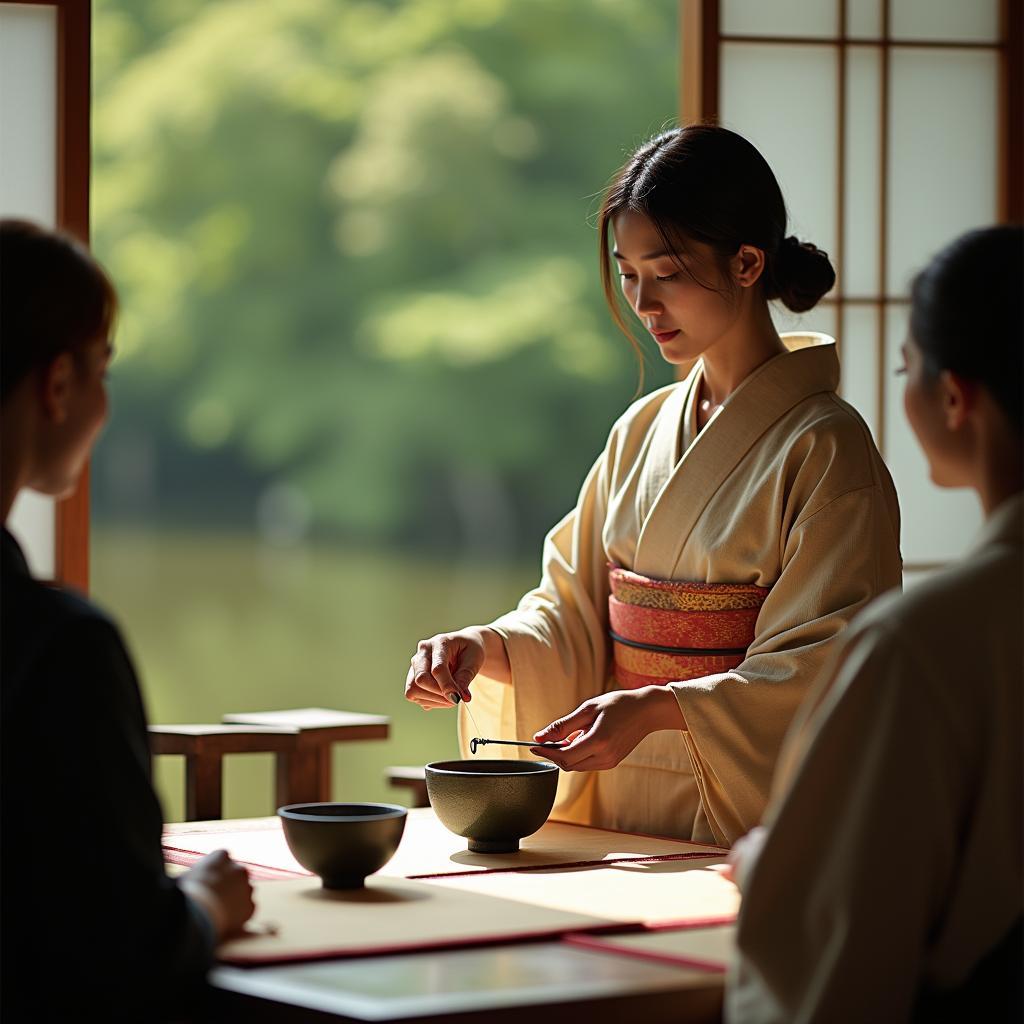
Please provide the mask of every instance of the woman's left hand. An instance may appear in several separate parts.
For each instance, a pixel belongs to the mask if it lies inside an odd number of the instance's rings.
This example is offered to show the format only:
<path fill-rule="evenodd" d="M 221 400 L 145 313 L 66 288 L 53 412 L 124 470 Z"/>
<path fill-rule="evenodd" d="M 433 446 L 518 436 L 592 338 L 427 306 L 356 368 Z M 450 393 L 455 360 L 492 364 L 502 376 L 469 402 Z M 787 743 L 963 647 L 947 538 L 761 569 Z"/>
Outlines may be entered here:
<path fill-rule="evenodd" d="M 614 768 L 650 733 L 665 729 L 685 729 L 685 721 L 674 694 L 668 686 L 648 686 L 637 689 L 613 691 L 587 700 L 571 713 L 543 728 L 534 735 L 536 742 L 549 742 L 569 739 L 574 732 L 579 734 L 561 749 L 531 748 L 531 752 L 552 762 L 567 771 L 594 771 Z"/>

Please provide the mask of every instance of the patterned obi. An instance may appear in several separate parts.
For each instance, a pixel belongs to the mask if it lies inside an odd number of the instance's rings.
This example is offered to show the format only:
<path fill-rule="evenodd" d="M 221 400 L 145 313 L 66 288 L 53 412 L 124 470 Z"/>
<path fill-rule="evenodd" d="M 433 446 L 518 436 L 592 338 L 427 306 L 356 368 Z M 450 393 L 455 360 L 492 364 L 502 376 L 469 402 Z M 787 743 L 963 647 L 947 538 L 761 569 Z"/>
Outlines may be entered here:
<path fill-rule="evenodd" d="M 614 657 L 614 673 L 619 687 L 630 688 L 690 679 L 731 669 L 740 664 L 754 639 L 757 616 L 770 588 L 741 584 L 715 584 L 656 580 L 616 567 L 610 567 L 609 618 Z"/>

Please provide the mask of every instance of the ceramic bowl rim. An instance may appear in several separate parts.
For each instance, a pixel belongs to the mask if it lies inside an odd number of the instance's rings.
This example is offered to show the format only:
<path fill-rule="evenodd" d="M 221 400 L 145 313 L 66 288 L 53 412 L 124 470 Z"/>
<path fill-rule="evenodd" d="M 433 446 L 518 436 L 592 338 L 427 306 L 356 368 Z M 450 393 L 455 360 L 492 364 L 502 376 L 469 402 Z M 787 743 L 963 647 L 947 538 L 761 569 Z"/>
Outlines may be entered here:
<path fill-rule="evenodd" d="M 537 776 L 545 775 L 559 770 L 557 765 L 550 761 L 534 760 L 492 759 L 481 759 L 474 762 L 463 759 L 448 759 L 443 761 L 434 762 L 426 765 L 424 771 L 443 776 L 489 778 L 503 778 Z M 518 766 L 526 764 L 537 766 L 537 770 L 531 771 L 516 770 L 485 772 L 445 768 L 439 766 L 457 763 L 500 763 L 505 763 Z"/>
<path fill-rule="evenodd" d="M 351 822 L 355 823 L 390 820 L 406 817 L 409 809 L 401 805 L 380 802 L 336 801 L 315 802 L 315 801 L 287 805 L 277 808 L 277 814 L 280 818 L 293 821 L 334 823 Z M 311 807 L 357 807 L 378 809 L 384 813 L 350 814 L 327 814 L 303 813 L 303 809 Z"/>

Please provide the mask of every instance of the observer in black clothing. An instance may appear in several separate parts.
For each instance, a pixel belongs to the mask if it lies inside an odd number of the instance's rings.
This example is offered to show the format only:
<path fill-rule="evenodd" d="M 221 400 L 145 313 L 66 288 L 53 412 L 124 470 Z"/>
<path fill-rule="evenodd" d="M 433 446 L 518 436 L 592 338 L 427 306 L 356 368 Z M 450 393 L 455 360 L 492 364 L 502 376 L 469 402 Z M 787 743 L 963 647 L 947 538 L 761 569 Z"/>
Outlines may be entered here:
<path fill-rule="evenodd" d="M 252 912 L 251 888 L 244 871 L 220 850 L 174 881 L 165 876 L 160 847 L 161 810 L 151 785 L 145 716 L 135 673 L 116 626 L 84 598 L 32 580 L 19 545 L 3 528 L 0 615 L 0 1011 L 3 1021 L 151 1021 L 186 1012 L 212 959 L 215 942 L 240 927 Z M 79 244 L 19 221 L 0 221 L 0 477 L 4 523 L 19 491 L 25 487 L 60 498 L 71 490 L 108 414 L 104 375 L 111 353 L 109 334 L 117 299 L 102 270 Z"/>
<path fill-rule="evenodd" d="M 0 677 L 2 684 L 0 859 L 4 1020 L 18 1008 L 26 1021 L 40 1019 L 42 1010 L 55 1019 L 76 1019 L 87 1006 L 130 1019 L 158 1018 L 162 1008 L 186 995 L 201 979 L 212 958 L 214 932 L 207 915 L 165 874 L 160 849 L 161 811 L 150 783 L 145 719 L 135 675 L 118 632 L 110 620 L 83 599 L 32 581 L 17 543 L 4 528 L 0 604 Z"/>

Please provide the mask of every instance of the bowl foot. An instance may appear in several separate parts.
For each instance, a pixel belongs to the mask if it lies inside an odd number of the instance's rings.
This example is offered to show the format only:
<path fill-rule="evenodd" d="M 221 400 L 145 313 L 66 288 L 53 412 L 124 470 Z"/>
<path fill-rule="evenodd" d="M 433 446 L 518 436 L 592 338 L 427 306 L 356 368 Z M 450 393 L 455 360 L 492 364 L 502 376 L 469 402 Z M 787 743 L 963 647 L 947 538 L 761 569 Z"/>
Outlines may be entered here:
<path fill-rule="evenodd" d="M 519 839 L 495 841 L 486 841 L 470 839 L 468 843 L 468 850 L 473 853 L 488 854 L 502 854 L 515 853 L 519 851 Z"/>
<path fill-rule="evenodd" d="M 350 877 L 328 878 L 321 878 L 323 888 L 329 890 L 348 890 L 361 889 L 365 887 L 365 879 L 362 877 Z"/>

